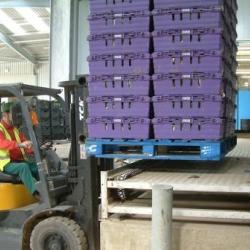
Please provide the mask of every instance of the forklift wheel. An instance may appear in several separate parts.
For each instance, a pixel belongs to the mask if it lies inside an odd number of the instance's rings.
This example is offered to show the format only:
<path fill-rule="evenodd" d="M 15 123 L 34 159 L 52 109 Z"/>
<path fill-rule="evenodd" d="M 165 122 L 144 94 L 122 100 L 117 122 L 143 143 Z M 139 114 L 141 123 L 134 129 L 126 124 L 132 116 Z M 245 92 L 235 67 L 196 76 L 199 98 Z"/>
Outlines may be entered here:
<path fill-rule="evenodd" d="M 34 228 L 31 235 L 30 242 L 30 248 L 33 250 L 88 250 L 87 241 L 85 235 L 83 231 L 77 223 L 73 220 L 63 217 L 58 216 L 56 217 L 51 217 L 41 221 Z"/>

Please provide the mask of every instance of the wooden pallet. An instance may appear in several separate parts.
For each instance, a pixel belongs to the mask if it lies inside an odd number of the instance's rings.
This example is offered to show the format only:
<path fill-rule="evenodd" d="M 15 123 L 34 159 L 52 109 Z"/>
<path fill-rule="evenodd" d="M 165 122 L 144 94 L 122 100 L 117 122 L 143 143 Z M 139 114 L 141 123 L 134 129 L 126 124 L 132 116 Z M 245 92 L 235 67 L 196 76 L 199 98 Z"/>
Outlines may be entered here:
<path fill-rule="evenodd" d="M 206 140 L 192 140 L 188 141 L 182 140 L 123 140 L 101 139 L 88 139 L 86 143 L 86 151 L 88 155 L 93 156 L 100 158 L 136 159 L 174 160 L 187 160 L 218 161 L 222 159 L 229 152 L 234 148 L 237 143 L 237 137 L 231 137 L 220 141 Z"/>

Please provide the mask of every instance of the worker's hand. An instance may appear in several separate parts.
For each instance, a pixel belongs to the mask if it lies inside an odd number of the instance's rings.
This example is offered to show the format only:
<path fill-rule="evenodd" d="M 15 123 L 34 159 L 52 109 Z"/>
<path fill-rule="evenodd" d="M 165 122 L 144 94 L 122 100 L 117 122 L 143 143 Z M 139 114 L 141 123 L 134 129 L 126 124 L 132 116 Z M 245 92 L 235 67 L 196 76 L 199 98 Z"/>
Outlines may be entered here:
<path fill-rule="evenodd" d="M 21 148 L 30 149 L 32 146 L 32 142 L 30 141 L 25 141 L 19 144 L 20 149 Z"/>

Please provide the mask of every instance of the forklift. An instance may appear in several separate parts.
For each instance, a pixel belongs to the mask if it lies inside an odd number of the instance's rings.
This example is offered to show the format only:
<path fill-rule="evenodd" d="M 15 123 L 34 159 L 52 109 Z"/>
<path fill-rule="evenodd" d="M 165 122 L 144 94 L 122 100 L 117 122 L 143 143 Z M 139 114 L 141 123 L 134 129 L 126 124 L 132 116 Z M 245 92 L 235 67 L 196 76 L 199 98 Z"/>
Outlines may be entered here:
<path fill-rule="evenodd" d="M 0 188 L 1 192 L 0 205 L 0 250 L 68 250 L 98 250 L 100 247 L 98 213 L 100 185 L 99 174 L 101 170 L 113 169 L 113 161 L 107 160 L 98 161 L 97 159 L 87 157 L 84 151 L 84 140 L 86 137 L 86 130 L 84 124 L 86 112 L 86 106 L 81 104 L 84 103 L 86 83 L 85 77 L 81 77 L 78 81 L 60 83 L 60 87 L 64 88 L 65 101 L 61 96 L 61 90 L 32 86 L 21 84 L 8 84 L 0 85 L 0 98 L 14 98 L 19 105 L 19 109 L 13 110 L 13 114 L 15 122 L 22 120 L 23 125 L 26 129 L 28 138 L 32 141 L 34 154 L 34 159 L 37 164 L 39 173 L 39 180 L 36 185 L 37 189 L 41 195 L 41 201 L 37 202 L 32 198 L 23 185 L 17 177 L 0 172 Z M 70 127 L 71 134 L 70 138 L 71 144 L 69 156 L 67 162 L 59 157 L 53 147 L 53 142 L 47 143 L 45 147 L 38 142 L 33 127 L 26 98 L 45 96 L 53 98 L 61 104 Z"/>

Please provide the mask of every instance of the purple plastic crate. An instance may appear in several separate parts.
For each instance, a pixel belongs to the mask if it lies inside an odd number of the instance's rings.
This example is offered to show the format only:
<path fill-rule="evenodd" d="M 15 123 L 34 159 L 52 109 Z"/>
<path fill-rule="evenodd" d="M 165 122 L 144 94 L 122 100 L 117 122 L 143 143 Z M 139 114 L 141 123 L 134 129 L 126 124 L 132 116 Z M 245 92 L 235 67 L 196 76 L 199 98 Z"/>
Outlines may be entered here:
<path fill-rule="evenodd" d="M 228 0 L 154 0 L 154 5 L 155 9 L 164 8 L 187 8 L 200 6 L 199 7 L 218 5 L 223 6 L 227 6 L 232 9 L 233 12 L 236 12 L 238 7 L 237 8 L 237 4 L 235 0 L 232 1 Z"/>
<path fill-rule="evenodd" d="M 132 32 L 130 33 L 113 33 L 105 34 L 91 35 L 88 37 L 90 48 L 90 53 L 93 54 L 103 54 L 103 52 L 108 53 L 123 53 L 144 52 L 149 52 L 150 44 L 150 33 L 148 32 Z"/>
<path fill-rule="evenodd" d="M 172 29 L 189 29 L 209 27 L 214 28 L 223 28 L 228 29 L 228 31 L 231 36 L 232 40 L 236 40 L 237 36 L 236 31 L 232 25 L 232 13 L 225 12 L 221 11 L 224 9 L 217 6 L 209 7 L 186 8 L 160 9 L 152 11 L 154 23 L 155 30 L 163 30 L 169 27 Z"/>
<path fill-rule="evenodd" d="M 185 29 L 165 30 L 157 31 L 153 32 L 154 48 L 155 51 L 181 50 L 222 50 L 230 55 L 235 51 L 231 51 L 232 41 L 230 44 L 230 37 L 228 40 L 223 29 L 217 28 L 199 28 L 197 29 Z M 234 50 L 237 48 L 235 44 Z"/>
<path fill-rule="evenodd" d="M 88 134 L 88 138 L 95 138 L 102 139 L 106 138 L 117 139 L 149 139 L 150 133 L 150 119 L 144 118 L 87 118 Z"/>
<path fill-rule="evenodd" d="M 194 95 L 190 96 L 180 95 L 177 96 L 173 95 L 167 96 L 156 96 L 152 98 L 153 102 L 154 109 L 154 113 L 155 117 L 169 117 L 174 116 L 193 117 L 197 116 L 204 117 L 202 116 L 213 117 L 224 117 L 226 110 L 226 103 L 227 105 L 226 99 L 218 95 Z"/>
<path fill-rule="evenodd" d="M 89 65 L 89 70 L 91 75 L 105 75 L 110 74 L 108 75 L 119 74 L 149 74 L 150 72 L 150 58 L 151 58 L 150 54 L 144 53 L 129 53 L 131 54 L 127 54 L 99 55 L 93 55 L 88 57 Z"/>
<path fill-rule="evenodd" d="M 151 0 L 89 0 L 90 10 L 91 13 L 100 13 L 112 11 L 115 12 L 131 11 L 140 10 L 150 10 L 151 4 Z"/>
<path fill-rule="evenodd" d="M 225 135 L 226 130 L 225 121 L 224 119 L 216 118 L 169 118 L 159 117 L 161 118 L 156 118 L 152 120 L 153 125 L 154 127 L 154 131 L 155 139 L 174 139 L 193 140 L 197 139 L 216 140 L 222 139 Z"/>
<path fill-rule="evenodd" d="M 132 11 L 134 12 L 129 12 L 113 13 L 113 12 L 102 14 L 96 14 L 92 15 L 88 18 L 90 27 L 90 33 L 93 34 L 113 33 L 136 32 L 145 32 L 149 31 L 150 27 L 150 12 L 146 11 Z"/>
<path fill-rule="evenodd" d="M 159 74 L 153 75 L 154 89 L 154 93 L 156 96 L 165 95 L 174 95 L 183 94 L 189 95 L 206 94 L 223 95 L 231 98 L 232 92 L 233 87 L 231 82 L 223 78 L 221 73 L 205 73 L 199 72 L 201 73 L 181 73 L 163 74 Z"/>
<path fill-rule="evenodd" d="M 223 57 L 221 51 L 210 50 L 206 51 L 200 50 L 195 51 L 173 51 L 157 52 L 153 53 L 154 67 L 155 73 L 165 73 L 186 72 L 222 72 L 224 69 L 226 63 Z"/>
<path fill-rule="evenodd" d="M 101 76 L 87 76 L 89 96 L 94 96 L 121 96 L 125 94 L 126 92 L 126 95 L 132 95 L 147 96 L 149 95 L 150 87 L 150 83 L 151 77 L 148 75 L 113 75 L 111 76 L 105 75 Z"/>
<path fill-rule="evenodd" d="M 89 116 L 96 117 L 126 117 L 124 116 L 133 117 L 147 117 L 149 116 L 150 104 L 150 97 L 144 96 L 129 96 L 123 97 L 125 96 L 121 97 L 88 97 L 87 99 Z"/>

